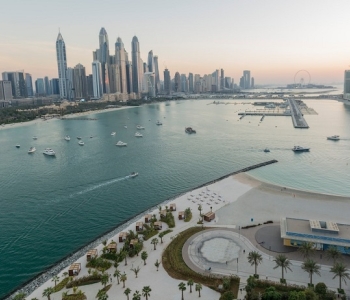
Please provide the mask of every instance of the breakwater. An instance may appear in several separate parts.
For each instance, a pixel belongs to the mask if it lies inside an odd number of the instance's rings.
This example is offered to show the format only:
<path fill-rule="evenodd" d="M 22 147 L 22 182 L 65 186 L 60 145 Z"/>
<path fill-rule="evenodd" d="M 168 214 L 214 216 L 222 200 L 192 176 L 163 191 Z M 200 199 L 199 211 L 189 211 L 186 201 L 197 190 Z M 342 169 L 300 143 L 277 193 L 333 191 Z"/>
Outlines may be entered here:
<path fill-rule="evenodd" d="M 270 160 L 265 162 L 264 162 L 247 167 L 230 173 L 195 187 L 188 189 L 181 193 L 176 195 L 133 216 L 124 221 L 119 223 L 103 233 L 85 245 L 82 246 L 75 251 L 70 253 L 63 258 L 44 270 L 33 278 L 25 282 L 15 289 L 5 295 L 2 299 L 13 299 L 17 292 L 22 292 L 29 295 L 37 288 L 81 257 L 85 255 L 87 251 L 99 245 L 105 240 L 114 236 L 142 217 L 147 213 L 152 211 L 160 205 L 164 205 L 185 194 L 193 190 L 215 183 L 231 176 L 275 163 L 277 163 L 277 160 Z"/>

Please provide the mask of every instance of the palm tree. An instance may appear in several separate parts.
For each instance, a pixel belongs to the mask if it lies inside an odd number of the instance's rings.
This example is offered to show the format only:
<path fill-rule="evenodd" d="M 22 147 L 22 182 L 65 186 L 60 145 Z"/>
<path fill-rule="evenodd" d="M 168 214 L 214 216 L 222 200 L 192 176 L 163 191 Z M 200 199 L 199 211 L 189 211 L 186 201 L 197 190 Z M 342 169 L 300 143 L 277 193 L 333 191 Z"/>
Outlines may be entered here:
<path fill-rule="evenodd" d="M 309 273 L 310 279 L 310 286 L 312 286 L 312 278 L 313 274 L 316 274 L 320 276 L 320 265 L 319 265 L 314 261 L 312 259 L 308 259 L 302 264 L 301 268 L 305 271 Z"/>
<path fill-rule="evenodd" d="M 50 296 L 54 291 L 52 287 L 49 287 L 45 289 L 42 294 L 43 297 L 47 297 L 48 299 L 49 300 L 50 300 Z"/>
<path fill-rule="evenodd" d="M 276 264 L 277 265 L 273 268 L 275 269 L 279 267 L 281 267 L 282 271 L 282 280 L 284 280 L 284 271 L 288 272 L 287 271 L 287 269 L 291 271 L 292 271 L 290 267 L 292 264 L 288 258 L 285 255 L 281 254 L 274 259 L 274 261 Z"/>
<path fill-rule="evenodd" d="M 109 281 L 109 275 L 107 273 L 103 273 L 101 276 L 101 280 L 100 280 L 103 286 L 105 287 Z"/>
<path fill-rule="evenodd" d="M 333 278 L 339 277 L 339 289 L 341 289 L 341 285 L 342 279 L 346 285 L 346 279 L 350 279 L 350 274 L 347 272 L 349 271 L 346 267 L 342 262 L 336 262 L 333 266 L 330 271 L 331 272 L 335 274 Z"/>
<path fill-rule="evenodd" d="M 73 294 L 77 294 L 76 293 L 78 289 L 78 287 L 77 286 L 73 286 Z"/>
<path fill-rule="evenodd" d="M 198 209 L 200 212 L 200 216 L 202 219 L 202 214 L 201 213 L 202 209 L 202 205 L 200 204 L 198 205 Z"/>
<path fill-rule="evenodd" d="M 146 299 L 147 300 L 148 300 L 148 297 L 150 297 L 150 292 L 152 291 L 150 287 L 151 286 L 145 286 L 145 288 L 144 286 L 142 290 L 142 294 Z"/>
<path fill-rule="evenodd" d="M 191 279 L 189 279 L 187 283 L 187 286 L 191 287 L 190 288 L 190 293 L 192 293 L 192 287 L 194 283 L 195 282 Z"/>
<path fill-rule="evenodd" d="M 123 288 L 125 288 L 125 281 L 127 280 L 127 276 L 124 271 L 124 274 L 121 275 L 120 280 L 121 281 L 123 282 Z"/>
<path fill-rule="evenodd" d="M 179 287 L 179 291 L 180 289 L 182 293 L 182 300 L 184 300 L 183 292 L 186 290 L 186 286 L 185 283 L 181 282 L 178 286 Z"/>
<path fill-rule="evenodd" d="M 154 246 L 154 250 L 156 250 L 156 245 L 158 244 L 159 240 L 157 238 L 153 238 L 151 242 L 151 244 L 155 245 Z"/>
<path fill-rule="evenodd" d="M 129 294 L 131 293 L 131 289 L 129 288 L 127 288 L 124 292 L 124 293 L 127 297 L 127 300 L 129 300 Z"/>
<path fill-rule="evenodd" d="M 16 300 L 24 300 L 26 296 L 26 294 L 22 292 L 21 292 L 17 294 L 16 295 L 13 299 Z"/>
<path fill-rule="evenodd" d="M 113 275 L 113 276 L 117 278 L 117 283 L 120 284 L 119 277 L 120 279 L 121 273 L 118 269 L 116 269 Z"/>
<path fill-rule="evenodd" d="M 68 275 L 68 272 L 64 272 L 63 275 L 65 277 L 69 276 Z"/>
<path fill-rule="evenodd" d="M 340 260 L 342 256 L 341 252 L 335 247 L 333 246 L 329 248 L 326 251 L 326 255 L 327 259 L 333 259 L 333 263 L 335 263 L 339 258 Z"/>
<path fill-rule="evenodd" d="M 141 258 L 144 262 L 144 265 L 146 265 L 146 261 L 148 257 L 148 255 L 146 251 L 143 251 L 141 254 Z"/>
<path fill-rule="evenodd" d="M 255 276 L 257 273 L 257 267 L 262 261 L 262 255 L 256 251 L 251 251 L 253 252 L 249 252 L 248 257 L 248 261 L 251 265 L 252 267 L 254 264 L 255 268 Z"/>
<path fill-rule="evenodd" d="M 156 266 L 158 272 L 158 269 L 161 263 L 158 261 L 158 258 L 156 262 L 154 265 Z"/>
<path fill-rule="evenodd" d="M 56 285 L 60 278 L 58 277 L 60 276 L 55 275 L 52 279 L 51 281 L 55 283 L 55 288 L 56 286 Z"/>
<path fill-rule="evenodd" d="M 138 256 L 143 247 L 141 243 L 137 243 L 134 245 L 134 249 L 137 255 Z"/>
<path fill-rule="evenodd" d="M 195 289 L 195 290 L 199 292 L 199 297 L 201 297 L 201 293 L 200 292 L 202 288 L 202 286 L 200 283 L 196 284 Z"/>
<path fill-rule="evenodd" d="M 136 267 L 131 269 L 135 274 L 137 279 L 137 276 L 140 270 L 140 267 Z"/>
<path fill-rule="evenodd" d="M 127 258 L 128 252 L 127 251 L 123 249 L 123 250 L 120 251 L 120 255 L 125 261 L 125 267 L 127 264 Z"/>
<path fill-rule="evenodd" d="M 163 240 L 162 239 L 164 236 L 165 235 L 164 232 L 161 232 L 159 235 L 160 240 L 161 238 L 161 243 L 163 243 Z"/>
<path fill-rule="evenodd" d="M 141 293 L 140 295 L 139 291 L 135 291 L 135 294 L 134 292 L 132 300 L 140 300 L 141 298 Z"/>
<path fill-rule="evenodd" d="M 64 291 L 66 292 L 62 292 L 62 299 L 66 298 L 68 295 L 68 291 Z M 33 300 L 35 299 L 38 300 L 37 298 L 32 298 L 34 299 L 30 299 Z"/>
<path fill-rule="evenodd" d="M 315 249 L 315 244 L 311 242 L 305 242 L 301 244 L 301 245 L 298 249 L 298 251 L 302 254 L 304 258 L 309 258 L 310 255 L 314 253 Z"/>
<path fill-rule="evenodd" d="M 98 300 L 107 300 L 108 299 L 108 295 L 107 295 L 106 291 L 100 291 L 98 294 Z"/>

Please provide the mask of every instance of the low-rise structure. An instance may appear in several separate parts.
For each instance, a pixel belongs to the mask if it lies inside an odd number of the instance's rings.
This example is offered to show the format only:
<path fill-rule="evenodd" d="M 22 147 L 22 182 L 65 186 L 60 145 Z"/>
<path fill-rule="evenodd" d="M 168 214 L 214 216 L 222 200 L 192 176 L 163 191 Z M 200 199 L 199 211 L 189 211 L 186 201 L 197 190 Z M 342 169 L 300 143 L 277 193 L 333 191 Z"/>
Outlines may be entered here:
<path fill-rule="evenodd" d="M 88 262 L 89 261 L 94 258 L 98 258 L 97 257 L 98 254 L 97 249 L 93 249 L 89 250 L 86 254 L 86 258 Z"/>
<path fill-rule="evenodd" d="M 215 213 L 211 211 L 203 215 L 204 220 L 208 222 L 210 222 L 210 221 L 215 219 Z"/>

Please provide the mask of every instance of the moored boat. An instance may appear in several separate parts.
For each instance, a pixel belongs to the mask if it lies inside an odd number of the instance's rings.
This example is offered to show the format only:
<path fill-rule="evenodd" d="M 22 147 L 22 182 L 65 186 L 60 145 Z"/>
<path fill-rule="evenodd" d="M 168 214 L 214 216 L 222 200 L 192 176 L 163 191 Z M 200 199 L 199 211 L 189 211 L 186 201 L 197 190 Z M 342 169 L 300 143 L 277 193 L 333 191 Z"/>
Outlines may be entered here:
<path fill-rule="evenodd" d="M 292 150 L 295 152 L 307 152 L 311 149 L 309 148 L 302 147 L 300 146 L 294 146 Z"/>
<path fill-rule="evenodd" d="M 79 141 L 78 143 L 81 147 L 82 145 L 83 147 L 84 143 L 83 141 Z"/>
<path fill-rule="evenodd" d="M 193 129 L 194 128 L 188 127 L 186 129 L 185 127 L 185 132 L 190 134 L 195 133 L 197 132 Z"/>
<path fill-rule="evenodd" d="M 131 178 L 135 178 L 134 177 L 138 176 L 138 172 L 132 172 L 130 175 Z"/>
<path fill-rule="evenodd" d="M 70 136 L 66 135 L 68 136 L 65 136 L 65 140 L 68 141 L 70 141 L 71 137 L 70 139 Z"/>
<path fill-rule="evenodd" d="M 54 150 L 53 150 L 50 148 L 46 148 L 43 152 L 43 154 L 50 156 L 55 156 L 55 154 Z"/>
<path fill-rule="evenodd" d="M 127 146 L 127 143 L 121 142 L 123 141 L 118 141 L 116 144 L 116 146 L 122 147 Z"/>
<path fill-rule="evenodd" d="M 30 150 L 29 148 L 28 153 L 33 153 L 37 150 L 36 149 L 35 147 L 30 147 Z"/>
<path fill-rule="evenodd" d="M 270 152 L 271 151 L 267 148 L 265 148 L 264 151 L 264 152 L 268 153 L 266 152 Z"/>
<path fill-rule="evenodd" d="M 332 140 L 337 141 L 341 138 L 340 137 L 339 135 L 335 135 L 327 137 L 327 140 Z"/>
<path fill-rule="evenodd" d="M 111 135 L 112 136 L 116 135 L 116 132 L 112 132 Z"/>
<path fill-rule="evenodd" d="M 143 135 L 141 133 L 137 132 L 135 133 L 135 137 L 143 137 Z"/>
<path fill-rule="evenodd" d="M 143 130 L 146 128 L 140 125 L 138 125 L 135 127 L 139 130 Z"/>
<path fill-rule="evenodd" d="M 162 123 L 158 120 L 156 124 L 157 125 L 162 125 Z"/>
<path fill-rule="evenodd" d="M 20 148 L 20 145 L 18 144 L 17 143 L 16 148 Z"/>

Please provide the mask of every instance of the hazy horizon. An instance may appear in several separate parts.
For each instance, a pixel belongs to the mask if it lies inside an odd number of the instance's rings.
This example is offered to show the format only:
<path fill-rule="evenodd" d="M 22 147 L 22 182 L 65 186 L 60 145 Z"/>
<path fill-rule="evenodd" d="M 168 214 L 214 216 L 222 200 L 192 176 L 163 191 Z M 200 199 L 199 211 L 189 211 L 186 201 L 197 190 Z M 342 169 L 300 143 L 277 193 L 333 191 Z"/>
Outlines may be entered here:
<path fill-rule="evenodd" d="M 335 2 L 327 0 L 321 2 L 313 0 L 305 2 L 297 0 L 290 3 L 276 0 L 242 2 L 229 0 L 222 0 L 215 3 L 196 0 L 189 1 L 179 0 L 175 3 L 170 3 L 161 0 L 139 1 L 86 0 L 50 2 L 42 0 L 35 0 L 28 2 L 21 0 L 2 3 L 3 15 L 0 21 L 2 32 L 0 39 L 0 72 L 22 70 L 33 75 L 33 79 L 46 76 L 53 78 L 58 77 L 55 44 L 59 28 L 66 44 L 68 66 L 73 67 L 79 63 L 84 65 L 88 74 L 91 73 L 92 53 L 98 46 L 98 33 L 103 26 L 108 34 L 111 54 L 114 54 L 114 43 L 119 35 L 122 39 L 131 59 L 131 41 L 134 34 L 139 38 L 142 59 L 146 62 L 149 50 L 159 57 L 159 69 L 162 80 L 164 67 L 169 68 L 172 79 L 176 72 L 185 73 L 210 74 L 216 69 L 224 68 L 226 76 L 233 77 L 237 84 L 244 70 L 250 70 L 256 85 L 281 84 L 293 83 L 295 74 L 298 70 L 305 69 L 311 74 L 311 82 L 315 84 L 343 83 L 344 70 L 349 68 L 349 59 L 350 39 L 346 40 L 347 14 L 350 9 L 350 2 L 343 0 Z"/>

